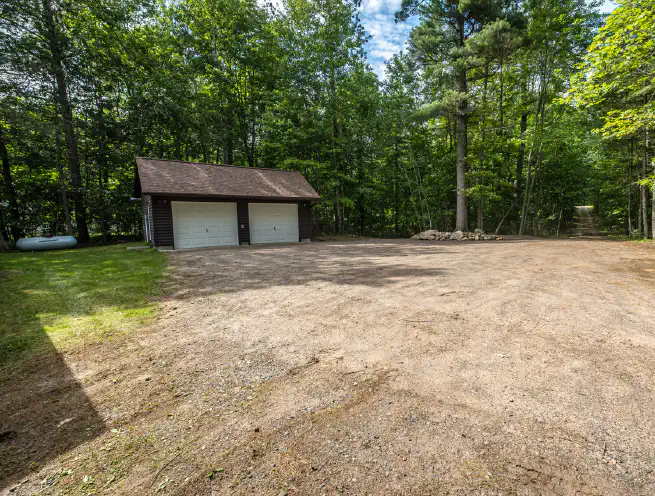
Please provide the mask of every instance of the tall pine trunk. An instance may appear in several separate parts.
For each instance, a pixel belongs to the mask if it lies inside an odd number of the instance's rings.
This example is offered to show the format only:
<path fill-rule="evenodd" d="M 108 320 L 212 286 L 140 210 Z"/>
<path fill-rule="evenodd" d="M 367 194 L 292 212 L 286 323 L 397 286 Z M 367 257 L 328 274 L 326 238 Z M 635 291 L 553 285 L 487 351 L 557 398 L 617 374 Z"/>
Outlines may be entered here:
<path fill-rule="evenodd" d="M 57 84 L 57 98 L 66 140 L 68 160 L 73 188 L 73 194 L 75 217 L 80 241 L 85 242 L 89 240 L 89 235 L 84 202 L 82 194 L 82 183 L 77 145 L 73 124 L 72 109 L 69 99 L 67 84 L 63 64 L 63 55 L 60 37 L 56 27 L 50 0 L 42 0 L 43 18 L 47 39 L 51 54 L 50 64 Z"/>
<path fill-rule="evenodd" d="M 458 90 L 461 94 L 457 115 L 457 166 L 456 173 L 457 191 L 456 214 L 456 223 L 455 230 L 465 231 L 468 229 L 467 206 L 467 199 L 463 192 L 466 190 L 466 161 L 468 148 L 467 137 L 468 113 L 466 96 L 468 91 L 467 84 L 467 72 L 465 68 L 458 68 L 457 80 Z M 460 48 L 464 46 L 464 20 L 464 16 L 458 13 L 457 20 L 457 27 Z"/>
<path fill-rule="evenodd" d="M 642 215 L 643 237 L 645 239 L 649 238 L 648 215 L 648 189 L 646 185 L 640 186 L 641 192 L 641 211 Z M 649 141 L 648 130 L 644 129 L 644 138 L 642 162 L 642 179 L 646 178 L 648 174 L 648 147 Z"/>

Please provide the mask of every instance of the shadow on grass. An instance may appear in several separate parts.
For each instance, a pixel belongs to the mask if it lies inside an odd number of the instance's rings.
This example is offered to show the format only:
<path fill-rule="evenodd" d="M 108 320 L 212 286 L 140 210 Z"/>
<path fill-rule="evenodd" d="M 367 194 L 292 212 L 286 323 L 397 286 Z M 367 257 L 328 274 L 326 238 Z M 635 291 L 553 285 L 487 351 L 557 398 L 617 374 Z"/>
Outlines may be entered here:
<path fill-rule="evenodd" d="M 16 483 L 50 460 L 104 432 L 105 424 L 74 374 L 61 351 L 91 341 L 105 339 L 138 325 L 154 315 L 157 305 L 148 299 L 159 287 L 164 265 L 164 256 L 155 252 L 129 252 L 123 247 L 105 247 L 90 249 L 40 253 L 0 255 L 0 398 L 0 488 Z M 55 477 L 45 485 L 55 482 Z"/>
<path fill-rule="evenodd" d="M 1 395 L 0 408 L 0 488 L 6 487 L 23 479 L 46 462 L 99 435 L 104 431 L 106 425 L 61 355 L 51 344 L 43 346 L 39 359 L 29 359 L 19 367 L 6 374 L 0 384 Z M 54 478 L 45 485 L 56 482 Z"/>

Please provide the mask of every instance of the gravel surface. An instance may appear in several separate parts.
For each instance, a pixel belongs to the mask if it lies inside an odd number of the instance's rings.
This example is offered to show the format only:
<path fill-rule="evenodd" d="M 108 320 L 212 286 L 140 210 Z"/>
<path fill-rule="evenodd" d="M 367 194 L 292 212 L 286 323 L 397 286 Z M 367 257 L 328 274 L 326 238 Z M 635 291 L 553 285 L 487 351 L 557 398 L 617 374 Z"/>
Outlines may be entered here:
<path fill-rule="evenodd" d="M 117 494 L 457 494 L 650 495 L 655 493 L 655 306 L 655 250 L 649 246 L 598 239 L 544 240 L 518 238 L 496 242 L 449 242 L 369 240 L 176 252 L 169 254 L 171 266 L 162 313 L 157 325 L 117 342 L 94 346 L 63 358 L 103 423 L 102 431 L 13 478 L 24 480 L 13 493 L 80 491 Z M 30 377 L 25 373 L 16 384 L 16 395 Z M 54 474 L 54 484 L 42 482 Z"/>

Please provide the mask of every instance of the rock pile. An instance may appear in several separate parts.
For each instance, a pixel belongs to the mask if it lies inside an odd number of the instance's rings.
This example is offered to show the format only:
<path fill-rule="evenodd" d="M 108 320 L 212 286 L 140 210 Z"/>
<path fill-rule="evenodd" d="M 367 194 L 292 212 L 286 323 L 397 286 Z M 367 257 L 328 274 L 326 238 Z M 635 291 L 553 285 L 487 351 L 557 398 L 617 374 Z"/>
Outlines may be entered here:
<path fill-rule="evenodd" d="M 491 234 L 487 234 L 477 228 L 474 232 L 465 232 L 461 231 L 449 232 L 441 232 L 434 230 L 425 231 L 411 237 L 411 239 L 418 240 L 433 240 L 440 241 L 451 240 L 466 241 L 468 240 L 479 241 L 502 240 L 504 237 Z"/>

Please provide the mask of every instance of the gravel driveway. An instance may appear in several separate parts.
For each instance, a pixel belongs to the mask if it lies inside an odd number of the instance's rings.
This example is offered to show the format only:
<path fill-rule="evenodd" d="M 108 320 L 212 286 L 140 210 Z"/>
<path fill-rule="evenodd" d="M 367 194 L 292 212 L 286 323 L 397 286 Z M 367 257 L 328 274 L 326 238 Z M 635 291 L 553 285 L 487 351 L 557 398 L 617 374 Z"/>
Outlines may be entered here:
<path fill-rule="evenodd" d="M 175 494 L 516 494 L 649 495 L 655 493 L 655 250 L 646 246 L 605 240 L 552 240 L 518 239 L 500 242 L 436 242 L 369 240 L 170 253 L 171 270 L 162 315 L 156 326 L 128 340 L 120 349 L 100 347 L 77 359 L 88 378 L 87 393 L 109 425 L 117 427 L 113 442 L 148 434 L 148 449 L 135 448 L 109 492 L 127 494 L 146 491 Z M 96 459 L 85 466 L 100 473 L 110 457 L 99 449 L 113 434 L 105 434 L 54 462 L 53 470 L 96 446 Z"/>

